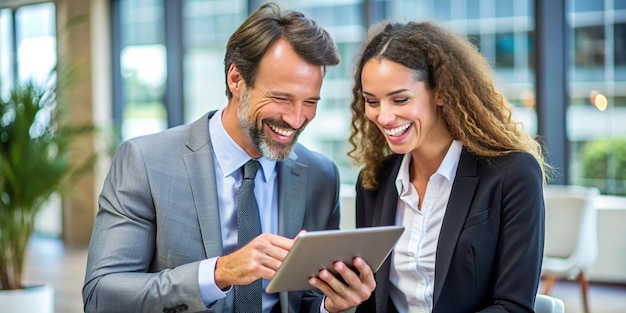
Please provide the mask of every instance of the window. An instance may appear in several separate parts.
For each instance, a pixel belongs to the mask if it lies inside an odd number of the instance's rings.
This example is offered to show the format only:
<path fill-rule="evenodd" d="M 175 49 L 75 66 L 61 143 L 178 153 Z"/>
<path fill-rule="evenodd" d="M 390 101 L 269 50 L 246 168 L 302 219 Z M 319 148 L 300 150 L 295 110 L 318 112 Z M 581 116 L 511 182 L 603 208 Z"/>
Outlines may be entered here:
<path fill-rule="evenodd" d="M 123 97 L 121 128 L 122 140 L 167 129 L 167 114 L 163 101 L 167 74 L 166 67 L 166 50 L 164 44 L 164 21 L 163 3 L 158 0 L 119 0 L 119 9 L 120 34 L 113 34 L 120 39 L 119 59 L 122 89 L 118 91 Z"/>
<path fill-rule="evenodd" d="M 16 9 L 14 13 L 9 9 L 0 9 L 0 78 L 2 82 L 4 94 L 16 79 L 21 82 L 29 81 L 44 82 L 50 78 L 55 67 L 57 58 L 56 51 L 56 31 L 55 8 L 54 3 L 42 3 L 34 5 L 23 6 Z"/>
<path fill-rule="evenodd" d="M 591 1 L 589 0 L 573 0 L 573 10 L 576 12 L 604 11 L 604 1 L 602 0 Z M 619 0 L 618 1 L 615 2 L 619 2 Z"/>
<path fill-rule="evenodd" d="M 622 23 L 620 24 L 615 24 L 614 27 L 614 62 L 616 67 L 622 67 L 623 70 L 626 65 L 626 23 Z"/>
<path fill-rule="evenodd" d="M 496 35 L 496 66 L 500 68 L 513 68 L 515 64 L 515 39 L 513 33 L 501 33 Z"/>
<path fill-rule="evenodd" d="M 514 6 L 515 2 L 511 1 L 495 1 L 496 16 L 499 17 L 512 17 L 514 14 Z"/>
<path fill-rule="evenodd" d="M 604 42 L 605 38 L 604 31 L 604 26 L 593 26 L 589 27 L 582 27 L 574 30 L 575 60 L 575 65 L 579 67 L 603 67 L 605 55 Z"/>
<path fill-rule="evenodd" d="M 221 0 L 217 1 L 184 0 L 182 9 L 183 19 L 183 33 L 185 44 L 183 59 L 184 105 L 184 121 L 188 123 L 198 119 L 209 110 L 217 109 L 225 106 L 227 102 L 224 66 L 225 47 L 230 36 L 245 19 L 247 15 L 244 1 Z"/>
<path fill-rule="evenodd" d="M 470 19 L 479 19 L 480 17 L 480 0 L 468 0 L 467 3 L 467 18 Z"/>
<path fill-rule="evenodd" d="M 21 6 L 15 9 L 0 9 L 0 96 L 6 97 L 15 82 L 23 83 L 29 81 L 39 84 L 47 83 L 56 74 L 54 70 L 57 63 L 56 12 L 55 5 L 50 2 Z M 61 205 L 59 196 L 54 193 L 43 206 L 37 216 L 35 224 L 35 231 L 53 236 L 60 236 L 62 226 Z"/>
<path fill-rule="evenodd" d="M 14 58 L 12 58 L 14 48 L 12 39 L 13 35 L 12 18 L 12 13 L 10 9 L 1 9 L 0 12 L 0 89 L 0 97 L 7 96 L 12 84 L 14 75 Z"/>

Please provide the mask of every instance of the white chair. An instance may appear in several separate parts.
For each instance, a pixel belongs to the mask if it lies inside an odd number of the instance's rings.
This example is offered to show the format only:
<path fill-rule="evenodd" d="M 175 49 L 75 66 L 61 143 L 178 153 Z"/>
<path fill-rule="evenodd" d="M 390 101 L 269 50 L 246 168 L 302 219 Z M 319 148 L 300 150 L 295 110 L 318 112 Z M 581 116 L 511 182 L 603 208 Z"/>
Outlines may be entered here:
<path fill-rule="evenodd" d="M 557 278 L 571 279 L 576 278 L 581 286 L 584 312 L 589 313 L 588 288 L 588 281 L 586 272 L 596 259 L 597 253 L 597 213 L 595 203 L 599 193 L 598 188 L 579 186 L 549 185 L 544 188 L 544 195 L 546 211 L 545 220 L 545 246 L 542 270 L 542 275 L 545 286 L 542 294 L 548 295 Z"/>
<path fill-rule="evenodd" d="M 534 308 L 535 313 L 564 313 L 564 304 L 562 300 L 557 298 L 542 294 L 539 294 L 536 296 Z"/>

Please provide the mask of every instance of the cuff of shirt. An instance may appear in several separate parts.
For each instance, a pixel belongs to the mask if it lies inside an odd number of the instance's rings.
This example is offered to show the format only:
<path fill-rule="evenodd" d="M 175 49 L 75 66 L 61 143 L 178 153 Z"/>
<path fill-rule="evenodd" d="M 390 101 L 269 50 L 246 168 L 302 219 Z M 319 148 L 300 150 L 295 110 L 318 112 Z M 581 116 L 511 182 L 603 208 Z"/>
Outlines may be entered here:
<path fill-rule="evenodd" d="M 207 306 L 220 299 L 226 297 L 226 293 L 232 289 L 232 286 L 225 291 L 221 290 L 215 283 L 215 269 L 217 257 L 201 261 L 199 265 L 198 278 L 200 294 L 205 305 Z"/>
<path fill-rule="evenodd" d="M 325 295 L 322 299 L 319 311 L 321 313 L 328 313 L 330 312 L 326 310 L 324 305 L 325 303 L 326 296 Z"/>

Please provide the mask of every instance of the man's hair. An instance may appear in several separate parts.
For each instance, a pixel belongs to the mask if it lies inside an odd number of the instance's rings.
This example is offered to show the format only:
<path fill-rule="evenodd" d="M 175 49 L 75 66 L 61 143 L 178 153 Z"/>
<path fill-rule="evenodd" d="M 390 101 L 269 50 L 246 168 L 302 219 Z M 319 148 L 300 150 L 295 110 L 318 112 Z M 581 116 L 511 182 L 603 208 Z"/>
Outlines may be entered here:
<path fill-rule="evenodd" d="M 233 63 L 242 75 L 243 79 L 249 87 L 254 87 L 260 61 L 268 49 L 277 39 L 282 38 L 286 40 L 300 57 L 311 64 L 325 66 L 338 64 L 340 60 L 336 45 L 329 33 L 310 18 L 299 12 L 289 10 L 284 12 L 275 3 L 266 3 L 252 14 L 246 20 L 231 36 L 227 44 L 225 59 L 225 75 L 228 75 L 228 70 Z M 233 96 L 226 84 L 226 94 L 230 100 Z"/>

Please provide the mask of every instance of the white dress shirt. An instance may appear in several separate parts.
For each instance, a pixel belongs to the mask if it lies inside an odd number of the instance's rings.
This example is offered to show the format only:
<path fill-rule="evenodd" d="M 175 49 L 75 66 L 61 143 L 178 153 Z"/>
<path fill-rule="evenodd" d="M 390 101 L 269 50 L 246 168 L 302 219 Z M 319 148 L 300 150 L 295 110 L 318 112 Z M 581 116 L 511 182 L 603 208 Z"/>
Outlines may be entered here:
<path fill-rule="evenodd" d="M 409 169 L 411 158 L 411 153 L 405 154 L 396 179 L 396 188 L 399 196 L 396 215 L 396 224 L 405 226 L 406 231 L 402 234 L 391 255 L 392 259 L 390 274 L 390 296 L 399 313 L 412 312 L 432 312 L 436 251 L 442 224 L 459 161 L 462 148 L 462 144 L 457 141 L 453 141 L 437 171 L 429 178 L 421 208 L 418 208 L 419 196 L 409 177 Z"/>

